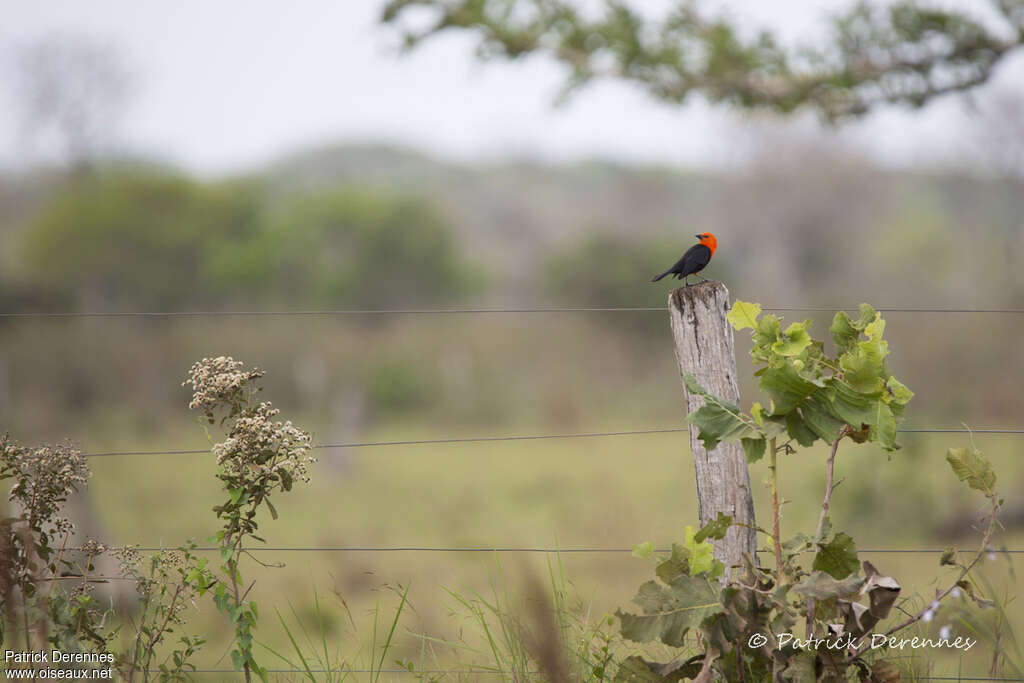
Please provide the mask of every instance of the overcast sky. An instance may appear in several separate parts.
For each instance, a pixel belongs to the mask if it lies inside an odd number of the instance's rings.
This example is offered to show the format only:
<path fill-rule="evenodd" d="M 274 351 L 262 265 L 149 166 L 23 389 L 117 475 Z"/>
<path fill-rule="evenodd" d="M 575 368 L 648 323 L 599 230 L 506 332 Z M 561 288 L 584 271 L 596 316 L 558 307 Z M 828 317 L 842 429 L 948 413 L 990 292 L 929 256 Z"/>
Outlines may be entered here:
<path fill-rule="evenodd" d="M 38 2 L 0 1 L 4 11 L 0 31 L 0 166 L 13 167 L 37 160 L 46 147 L 21 139 L 14 65 L 18 51 L 39 38 L 56 35 L 91 37 L 114 48 L 134 75 L 135 92 L 118 131 L 122 146 L 206 174 L 227 173 L 264 163 L 302 147 L 330 142 L 388 142 L 406 144 L 446 158 L 471 159 L 511 155 L 560 160 L 600 157 L 632 163 L 653 162 L 686 166 L 721 166 L 744 154 L 744 121 L 737 116 L 694 99 L 681 108 L 659 104 L 627 85 L 591 85 L 563 107 L 552 106 L 563 76 L 558 67 L 540 57 L 517 63 L 481 64 L 473 60 L 471 40 L 447 35 L 406 56 L 397 54 L 395 32 L 376 23 L 383 0 L 210 1 L 206 0 L 74 0 Z M 919 112 L 885 111 L 843 129 L 841 139 L 890 164 L 945 162 L 959 154 L 972 116 L 959 98 L 951 96 Z M 727 6 L 748 25 L 777 28 L 789 39 L 813 37 L 827 8 L 847 5 L 843 0 L 822 2 L 734 0 Z M 1024 85 L 1024 58 L 1018 56 L 1001 68 L 989 90 Z M 668 0 L 636 2 L 655 11 Z"/>

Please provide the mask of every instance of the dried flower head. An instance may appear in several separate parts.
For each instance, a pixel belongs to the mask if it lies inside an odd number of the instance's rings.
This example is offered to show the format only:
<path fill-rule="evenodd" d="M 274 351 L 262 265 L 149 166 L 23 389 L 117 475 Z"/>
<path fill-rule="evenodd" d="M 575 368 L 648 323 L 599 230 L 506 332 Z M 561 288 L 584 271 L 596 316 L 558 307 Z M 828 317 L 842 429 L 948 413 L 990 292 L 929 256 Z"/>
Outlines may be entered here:
<path fill-rule="evenodd" d="M 252 480 L 261 479 L 271 482 L 300 479 L 308 483 L 308 465 L 316 460 L 308 454 L 311 448 L 311 436 L 288 421 L 283 422 L 272 419 L 280 412 L 268 402 L 263 402 L 238 418 L 225 441 L 214 445 L 212 450 L 226 475 Z"/>
<path fill-rule="evenodd" d="M 8 498 L 21 509 L 31 528 L 63 533 L 72 530 L 70 520 L 58 514 L 67 497 L 87 482 L 90 473 L 79 449 L 69 442 L 35 447 L 23 447 L 5 436 L 0 441 L 0 470 L 5 478 L 13 478 L 15 482 Z"/>
<path fill-rule="evenodd" d="M 190 553 L 190 548 L 172 549 L 164 549 L 149 555 L 143 555 L 136 546 L 125 546 L 113 550 L 113 555 L 120 560 L 120 575 L 133 580 L 140 598 L 144 601 L 161 600 L 162 608 L 175 613 L 182 611 L 192 602 L 197 590 L 192 576 L 196 558 Z M 169 602 L 165 600 L 170 594 L 174 596 Z M 173 585 L 173 589 L 167 588 Z"/>
<path fill-rule="evenodd" d="M 79 550 L 89 556 L 97 556 L 105 553 L 109 550 L 108 546 L 101 543 L 94 539 L 88 538 L 81 546 Z"/>
<path fill-rule="evenodd" d="M 140 566 L 143 558 L 142 553 L 138 550 L 138 546 L 122 546 L 117 548 L 113 549 L 112 554 L 119 562 L 119 574 L 123 576 L 130 576 L 135 574 Z"/>
<path fill-rule="evenodd" d="M 214 414 L 222 414 L 221 424 L 229 423 L 227 438 L 211 448 L 219 466 L 218 476 L 231 499 L 213 509 L 218 517 L 226 520 L 225 537 L 233 542 L 239 535 L 252 534 L 258 527 L 255 517 L 257 508 L 265 504 L 276 517 L 276 511 L 268 499 L 272 491 L 289 491 L 297 479 L 309 483 L 308 466 L 313 462 L 311 436 L 288 421 L 276 420 L 279 411 L 268 402 L 255 402 L 252 397 L 259 389 L 256 381 L 265 374 L 259 369 L 245 371 L 241 362 L 229 357 L 205 358 L 193 365 L 185 385 L 191 385 L 194 392 L 189 408 L 200 408 L 211 422 L 215 421 Z"/>
<path fill-rule="evenodd" d="M 255 390 L 253 382 L 263 376 L 265 372 L 258 368 L 243 370 L 243 363 L 230 357 L 221 356 L 214 358 L 205 358 L 193 364 L 187 378 L 181 386 L 192 386 L 193 396 L 189 405 L 190 409 L 200 409 L 212 422 L 215 410 L 219 407 L 227 408 L 230 416 L 236 415 L 246 403 L 250 392 Z"/>

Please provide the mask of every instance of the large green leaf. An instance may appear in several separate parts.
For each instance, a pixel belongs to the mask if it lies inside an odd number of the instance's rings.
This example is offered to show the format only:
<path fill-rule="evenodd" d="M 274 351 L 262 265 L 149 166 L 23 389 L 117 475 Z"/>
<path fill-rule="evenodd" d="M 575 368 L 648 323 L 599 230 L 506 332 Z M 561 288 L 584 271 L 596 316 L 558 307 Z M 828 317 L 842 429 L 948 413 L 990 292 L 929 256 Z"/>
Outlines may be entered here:
<path fill-rule="evenodd" d="M 833 391 L 831 404 L 833 414 L 857 430 L 867 426 L 871 440 L 877 441 L 888 450 L 896 450 L 898 446 L 895 441 L 896 433 L 896 418 L 890 406 L 883 399 L 881 393 L 873 394 L 864 394 L 857 392 L 840 380 L 830 380 L 830 386 Z"/>
<path fill-rule="evenodd" d="M 820 391 L 809 397 L 800 408 L 799 412 L 802 419 L 802 424 L 809 430 L 829 444 L 833 442 L 838 435 L 840 430 L 846 423 L 834 414 L 834 410 L 830 398 L 833 394 L 828 391 Z"/>
<path fill-rule="evenodd" d="M 748 328 L 757 329 L 757 319 L 760 315 L 762 309 L 760 304 L 756 303 L 749 303 L 737 300 L 733 305 L 731 310 L 727 315 L 727 319 L 735 330 L 739 331 Z"/>
<path fill-rule="evenodd" d="M 884 333 L 886 323 L 879 313 L 876 313 L 872 320 L 868 324 L 864 326 L 864 334 L 872 341 L 880 341 Z M 887 355 L 888 352 L 886 347 L 885 354 Z"/>
<path fill-rule="evenodd" d="M 763 439 L 764 435 L 753 418 L 742 414 L 738 406 L 708 393 L 690 373 L 684 373 L 684 382 L 689 392 L 697 394 L 705 398 L 706 404 L 688 415 L 689 422 L 698 428 L 700 438 L 708 450 L 714 449 L 720 441 L 746 439 Z"/>
<path fill-rule="evenodd" d="M 883 389 L 889 376 L 885 361 L 889 353 L 887 342 L 882 338 L 886 322 L 877 313 L 875 319 L 863 327 L 863 332 L 869 339 L 849 344 L 840 356 L 839 364 L 843 372 L 843 379 L 855 390 L 861 393 L 874 393 Z"/>
<path fill-rule="evenodd" d="M 897 425 L 895 416 L 890 406 L 882 400 L 876 400 L 874 407 L 874 419 L 869 425 L 870 429 L 869 433 L 871 440 L 879 442 L 885 449 L 894 450 L 898 447 L 896 440 Z"/>
<path fill-rule="evenodd" d="M 874 321 L 877 315 L 874 309 L 868 304 L 860 304 L 860 315 L 857 321 L 852 320 L 845 311 L 840 311 L 835 315 L 830 331 L 837 348 L 839 356 L 857 342 L 861 334 L 870 322 Z"/>
<path fill-rule="evenodd" d="M 689 554 L 690 573 L 694 575 L 711 571 L 713 567 L 713 545 L 709 542 L 703 539 L 698 540 L 696 537 L 697 534 L 692 526 L 686 525 L 684 532 L 685 537 L 684 546 Z"/>
<path fill-rule="evenodd" d="M 717 540 L 724 539 L 728 529 L 732 525 L 733 517 L 722 512 L 718 512 L 717 517 L 707 523 L 695 534 L 694 539 L 697 542 L 703 542 L 709 538 Z"/>
<path fill-rule="evenodd" d="M 762 316 L 757 322 L 757 326 L 752 333 L 753 346 L 751 352 L 751 357 L 757 362 L 768 362 L 773 355 L 771 348 L 781 335 L 781 330 L 778 316 L 770 314 Z"/>
<path fill-rule="evenodd" d="M 652 557 L 655 549 L 653 543 L 649 541 L 646 541 L 634 546 L 632 550 L 632 556 L 642 559 L 648 559 Z"/>
<path fill-rule="evenodd" d="M 914 396 L 914 392 L 912 391 L 893 376 L 889 376 L 886 385 L 886 391 L 884 395 L 884 399 L 891 407 L 894 413 L 897 417 L 902 416 L 904 408 Z"/>
<path fill-rule="evenodd" d="M 719 600 L 717 584 L 705 576 L 680 575 L 668 586 L 654 581 L 644 582 L 633 601 L 643 609 L 643 614 L 637 615 L 617 611 L 616 616 L 620 619 L 622 636 L 636 642 L 660 641 L 674 647 L 682 646 L 685 636 L 690 629 L 698 627 L 706 617 L 721 612 L 723 608 Z"/>
<path fill-rule="evenodd" d="M 883 366 L 872 359 L 870 354 L 860 353 L 852 351 L 843 355 L 840 359 L 840 366 L 843 371 L 843 379 L 849 386 L 858 392 L 867 394 L 881 391 L 885 384 L 885 380 L 883 376 Z"/>
<path fill-rule="evenodd" d="M 809 447 L 817 440 L 818 436 L 815 431 L 811 430 L 804 421 L 801 415 L 798 411 L 792 411 L 786 415 L 786 427 L 788 435 L 796 441 L 801 447 Z"/>
<path fill-rule="evenodd" d="M 810 319 L 801 323 L 792 323 L 780 337 L 772 346 L 772 350 L 778 355 L 791 357 L 800 355 L 806 349 L 810 346 L 812 339 L 806 328 L 810 325 Z"/>
<path fill-rule="evenodd" d="M 690 553 L 684 546 L 673 543 L 670 556 L 658 564 L 655 572 L 659 579 L 666 584 L 670 584 L 681 576 L 689 575 L 691 573 L 690 564 Z"/>
<path fill-rule="evenodd" d="M 966 482 L 971 488 L 981 491 L 989 496 L 994 495 L 994 488 L 996 480 L 996 475 L 990 463 L 983 453 L 973 448 L 952 448 L 948 450 L 946 458 L 954 472 L 960 480 Z"/>
<path fill-rule="evenodd" d="M 756 438 L 741 438 L 741 443 L 747 462 L 752 464 L 760 460 L 764 455 L 766 451 L 766 440 L 762 437 Z"/>
<path fill-rule="evenodd" d="M 812 565 L 813 570 L 825 572 L 836 579 L 844 579 L 857 571 L 859 567 L 854 540 L 847 534 L 839 531 L 828 544 L 819 544 L 819 548 Z"/>
<path fill-rule="evenodd" d="M 772 399 L 772 415 L 785 415 L 793 410 L 821 387 L 801 376 L 795 368 L 788 363 L 779 367 L 772 367 L 765 369 L 761 375 L 760 386 Z"/>

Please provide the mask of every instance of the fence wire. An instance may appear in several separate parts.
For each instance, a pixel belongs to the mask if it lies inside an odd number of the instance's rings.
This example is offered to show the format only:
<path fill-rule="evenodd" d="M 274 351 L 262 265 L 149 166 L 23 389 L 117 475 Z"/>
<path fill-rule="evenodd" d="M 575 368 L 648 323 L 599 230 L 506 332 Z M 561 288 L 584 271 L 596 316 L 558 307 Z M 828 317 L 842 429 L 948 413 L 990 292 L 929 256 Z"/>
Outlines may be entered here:
<path fill-rule="evenodd" d="M 356 442 L 312 445 L 313 449 L 341 449 L 470 443 L 479 443 L 557 439 L 595 438 L 690 432 L 687 427 L 675 427 L 617 431 L 534 435 L 514 435 L 467 437 L 450 437 L 431 439 Z M 929 427 L 908 427 L 899 429 L 897 433 L 951 433 L 1024 435 L 1024 428 L 1016 427 L 999 428 Z M 104 451 L 83 453 L 83 457 L 190 455 L 211 453 L 209 449 L 165 449 L 157 450 Z"/>
<path fill-rule="evenodd" d="M 653 307 L 533 307 L 499 308 L 431 309 L 351 309 L 329 310 L 275 310 L 269 311 L 247 310 L 223 311 L 131 311 L 127 312 L 107 311 L 58 312 L 10 312 L 0 313 L 0 318 L 12 319 L 77 318 L 183 318 L 206 317 L 331 317 L 405 315 L 525 314 L 598 313 L 649 312 L 667 312 L 666 306 Z M 932 307 L 883 307 L 874 310 L 884 313 L 942 314 L 1024 314 L 1024 308 L 954 308 Z M 859 306 L 768 306 L 761 309 L 770 312 L 816 312 L 857 311 Z"/>
<path fill-rule="evenodd" d="M 401 546 L 255 546 L 245 548 L 245 552 L 356 552 L 379 553 L 403 552 L 467 553 L 582 554 L 610 554 L 633 553 L 633 548 L 557 547 L 483 547 Z M 858 549 L 857 553 L 886 554 L 942 554 L 947 549 L 931 548 L 890 548 L 888 549 Z M 134 545 L 129 547 L 141 552 L 157 552 L 185 547 L 192 552 L 212 552 L 221 550 L 220 546 L 190 546 L 184 544 L 180 546 L 148 546 Z M 989 548 L 987 552 L 994 555 L 1024 554 L 1024 549 Z M 86 578 L 80 575 L 67 575 L 56 578 L 70 580 Z M 652 552 L 661 553 L 670 553 L 672 548 L 657 548 Z M 98 576 L 93 578 L 106 580 L 119 579 L 115 576 Z M 67 547 L 67 551 L 81 551 L 86 549 L 80 547 Z M 766 553 L 770 550 L 757 550 L 756 553 Z M 118 547 L 108 544 L 108 548 Z M 966 549 L 962 552 L 975 552 Z"/>

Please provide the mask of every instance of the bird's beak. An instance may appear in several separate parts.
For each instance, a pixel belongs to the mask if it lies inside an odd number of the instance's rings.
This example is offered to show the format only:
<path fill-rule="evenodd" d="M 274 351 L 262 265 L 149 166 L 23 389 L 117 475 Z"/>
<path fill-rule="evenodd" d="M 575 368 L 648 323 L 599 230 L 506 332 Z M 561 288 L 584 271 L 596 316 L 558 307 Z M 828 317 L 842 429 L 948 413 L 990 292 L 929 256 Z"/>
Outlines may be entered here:
<path fill-rule="evenodd" d="M 697 234 L 694 236 L 698 239 L 702 239 L 702 235 L 701 234 Z"/>

